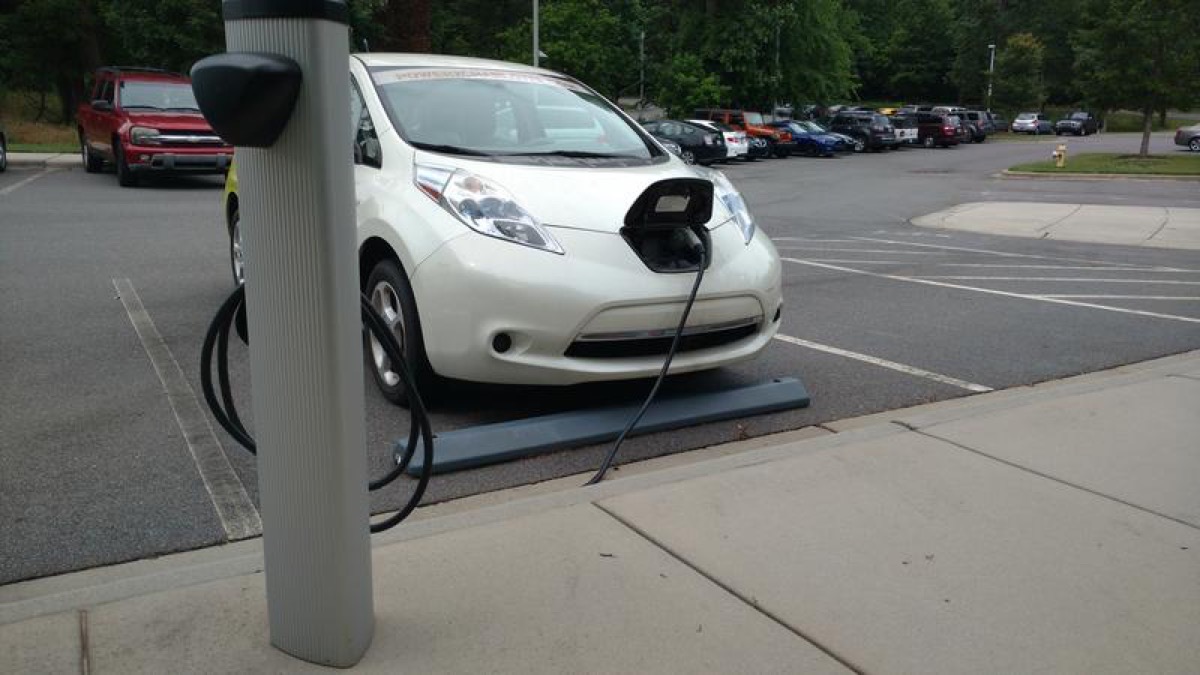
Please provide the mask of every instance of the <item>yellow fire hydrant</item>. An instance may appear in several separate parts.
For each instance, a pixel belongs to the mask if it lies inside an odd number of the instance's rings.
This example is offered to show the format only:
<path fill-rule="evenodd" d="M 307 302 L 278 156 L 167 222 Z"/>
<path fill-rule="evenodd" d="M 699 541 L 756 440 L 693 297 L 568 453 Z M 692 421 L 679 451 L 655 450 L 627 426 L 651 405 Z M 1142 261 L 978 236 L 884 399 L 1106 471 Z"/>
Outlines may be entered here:
<path fill-rule="evenodd" d="M 1065 168 L 1067 157 L 1067 146 L 1065 143 L 1058 144 L 1052 155 L 1058 169 Z"/>

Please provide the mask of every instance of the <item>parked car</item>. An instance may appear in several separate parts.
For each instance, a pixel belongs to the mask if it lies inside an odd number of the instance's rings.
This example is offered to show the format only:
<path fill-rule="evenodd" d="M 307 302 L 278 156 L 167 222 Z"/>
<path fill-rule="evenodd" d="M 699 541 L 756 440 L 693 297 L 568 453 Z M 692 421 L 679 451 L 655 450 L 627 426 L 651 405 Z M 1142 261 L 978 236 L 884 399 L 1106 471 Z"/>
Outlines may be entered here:
<path fill-rule="evenodd" d="M 974 143 L 981 143 L 985 142 L 989 134 L 994 133 L 995 129 L 987 115 L 987 113 L 982 111 L 964 110 L 957 115 L 967 127 L 970 134 L 970 141 Z"/>
<path fill-rule="evenodd" d="M 755 137 L 748 137 L 748 144 L 749 150 L 748 159 L 752 161 L 760 159 L 766 159 L 772 157 L 772 148 L 770 143 L 766 139 Z"/>
<path fill-rule="evenodd" d="M 1175 145 L 1185 146 L 1194 152 L 1200 152 L 1200 123 L 1194 125 L 1177 129 L 1174 139 Z"/>
<path fill-rule="evenodd" d="M 988 112 L 986 113 L 992 124 L 993 128 L 993 133 L 1010 130 L 1010 124 L 1006 117 L 999 113 Z"/>
<path fill-rule="evenodd" d="M 843 111 L 835 115 L 830 124 L 830 129 L 862 141 L 862 149 L 877 151 L 896 146 L 897 142 L 894 130 L 887 117 L 878 113 L 862 111 Z"/>
<path fill-rule="evenodd" d="M 816 121 L 808 120 L 798 122 L 802 127 L 813 133 L 825 134 L 833 138 L 840 143 L 838 150 L 842 152 L 861 152 L 865 145 L 862 141 L 850 136 L 832 131 L 827 127 Z"/>
<path fill-rule="evenodd" d="M 198 109 L 188 76 L 155 69 L 104 67 L 96 71 L 90 101 L 80 105 L 76 114 L 77 131 L 85 170 L 92 173 L 100 172 L 106 162 L 115 164 L 119 185 L 135 186 L 143 175 L 170 173 L 197 173 L 218 174 L 226 172 L 233 155 L 233 147 L 217 136 Z"/>
<path fill-rule="evenodd" d="M 0 172 L 6 171 L 8 161 L 7 157 L 8 139 L 4 126 L 0 124 Z"/>
<path fill-rule="evenodd" d="M 752 358 L 768 346 L 779 325 L 782 302 L 781 263 L 773 244 L 757 227 L 738 190 L 719 172 L 687 165 L 663 150 L 637 123 L 591 89 L 567 76 L 512 63 L 425 54 L 370 54 L 352 55 L 346 102 L 356 126 L 353 142 L 357 237 L 361 288 L 392 329 L 419 384 L 435 377 L 505 384 L 559 385 L 657 376 L 692 283 L 688 278 L 702 262 L 692 230 L 626 227 L 626 218 L 652 185 L 668 179 L 701 179 L 713 183 L 712 218 L 704 225 L 705 243 L 712 252 L 672 374 L 710 369 Z M 367 366 L 383 395 L 397 404 L 407 401 L 404 387 L 379 343 L 366 337 Z M 243 271 L 237 172 L 229 172 L 224 208 L 235 280 Z M 585 134 L 547 135 L 543 114 L 567 106 L 603 129 L 603 136 Z"/>
<path fill-rule="evenodd" d="M 721 133 L 727 149 L 727 160 L 739 159 L 750 161 L 748 136 L 742 131 L 735 130 L 722 123 L 703 120 L 687 120 L 689 123 Z"/>
<path fill-rule="evenodd" d="M 1098 120 L 1090 113 L 1085 111 L 1077 111 L 1072 113 L 1065 118 L 1057 121 L 1054 125 L 1054 131 L 1056 135 L 1068 134 L 1073 134 L 1079 136 L 1084 136 L 1098 132 L 1099 128 Z"/>
<path fill-rule="evenodd" d="M 941 147 L 949 147 L 958 145 L 960 141 L 959 129 L 952 116 L 933 112 L 916 112 L 918 127 L 918 137 L 921 144 L 926 148 Z"/>
<path fill-rule="evenodd" d="M 893 126 L 898 143 L 902 145 L 915 145 L 919 144 L 919 132 L 917 120 L 915 113 L 894 112 L 889 118 Z"/>
<path fill-rule="evenodd" d="M 788 131 L 796 142 L 796 152 L 808 156 L 832 157 L 840 150 L 839 146 L 845 148 L 845 143 L 827 134 L 814 132 L 810 130 L 795 120 L 773 122 L 772 125 Z"/>
<path fill-rule="evenodd" d="M 971 128 L 959 114 L 946 114 L 945 119 L 956 128 L 960 143 L 965 143 L 972 142 L 973 136 Z"/>
<path fill-rule="evenodd" d="M 788 156 L 795 147 L 795 143 L 788 132 L 770 126 L 764 120 L 762 114 L 757 112 L 729 109 L 704 108 L 695 110 L 693 117 L 700 119 L 720 122 L 734 129 L 744 131 L 748 136 L 762 138 L 769 144 L 772 156 L 782 158 Z"/>
<path fill-rule="evenodd" d="M 724 161 L 728 155 L 723 138 L 723 134 L 718 130 L 702 127 L 698 125 L 676 120 L 661 120 L 642 124 L 646 131 L 658 138 L 665 138 L 678 144 L 681 149 L 680 157 L 688 164 L 709 165 L 717 161 Z"/>
<path fill-rule="evenodd" d="M 1012 123 L 1011 130 L 1014 133 L 1030 133 L 1036 135 L 1044 133 L 1048 134 L 1053 132 L 1053 127 L 1044 114 L 1033 112 L 1025 112 L 1019 114 Z"/>

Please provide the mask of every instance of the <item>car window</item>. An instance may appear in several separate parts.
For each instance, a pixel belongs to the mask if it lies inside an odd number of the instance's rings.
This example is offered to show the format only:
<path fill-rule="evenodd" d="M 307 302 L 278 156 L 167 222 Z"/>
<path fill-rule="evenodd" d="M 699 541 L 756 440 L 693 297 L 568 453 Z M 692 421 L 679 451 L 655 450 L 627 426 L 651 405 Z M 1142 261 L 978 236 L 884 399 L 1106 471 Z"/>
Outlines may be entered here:
<path fill-rule="evenodd" d="M 113 80 L 109 79 L 104 82 L 99 97 L 101 100 L 105 100 L 111 104 L 115 102 L 114 93 L 114 84 Z"/>
<path fill-rule="evenodd" d="M 1089 118 L 1089 114 L 1085 112 L 1076 112 L 1071 115 L 1071 119 L 1078 120 L 1086 120 Z"/>
<path fill-rule="evenodd" d="M 119 90 L 120 106 L 125 109 L 143 109 L 173 111 L 195 111 L 199 110 L 191 85 L 185 82 L 131 81 L 125 80 L 120 83 Z"/>
<path fill-rule="evenodd" d="M 599 96 L 577 83 L 547 75 L 493 70 L 471 70 L 399 68 L 372 68 L 372 79 L 398 132 L 408 143 L 434 151 L 476 155 L 498 161 L 542 155 L 595 155 L 599 157 L 648 160 L 664 155 L 652 145 L 631 124 Z"/>
<path fill-rule="evenodd" d="M 351 119 L 353 127 L 353 140 L 356 162 L 376 168 L 382 168 L 382 160 L 381 149 L 374 123 L 366 106 L 356 81 L 351 77 Z"/>
<path fill-rule="evenodd" d="M 744 115 L 745 122 L 752 125 L 763 125 L 763 119 L 761 114 L 756 112 L 745 112 Z"/>

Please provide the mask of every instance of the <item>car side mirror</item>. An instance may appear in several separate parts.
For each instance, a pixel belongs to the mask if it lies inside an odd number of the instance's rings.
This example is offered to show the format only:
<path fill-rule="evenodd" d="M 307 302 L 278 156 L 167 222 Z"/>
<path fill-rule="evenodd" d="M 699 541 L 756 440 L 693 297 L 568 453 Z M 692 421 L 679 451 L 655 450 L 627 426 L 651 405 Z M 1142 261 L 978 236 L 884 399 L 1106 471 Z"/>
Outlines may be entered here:
<path fill-rule="evenodd" d="M 112 103 L 104 99 L 96 99 L 91 102 L 91 106 L 94 111 L 105 112 L 112 111 L 113 107 Z"/>
<path fill-rule="evenodd" d="M 381 167 L 381 147 L 378 138 L 368 138 L 362 144 L 362 157 L 363 163 L 377 168 Z"/>

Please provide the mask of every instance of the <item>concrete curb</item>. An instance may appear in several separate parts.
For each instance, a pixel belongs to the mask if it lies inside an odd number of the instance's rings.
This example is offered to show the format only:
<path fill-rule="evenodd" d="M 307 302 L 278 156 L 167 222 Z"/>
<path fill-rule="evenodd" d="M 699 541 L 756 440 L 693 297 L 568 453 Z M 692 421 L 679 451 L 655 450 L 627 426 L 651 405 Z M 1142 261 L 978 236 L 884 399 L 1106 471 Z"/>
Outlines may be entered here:
<path fill-rule="evenodd" d="M 1003 178 L 1012 179 L 1040 179 L 1086 181 L 1139 180 L 1194 181 L 1200 181 L 1200 176 L 1184 176 L 1149 174 L 1114 174 L 1060 173 L 1030 172 L 1005 170 L 996 176 Z"/>
<path fill-rule="evenodd" d="M 39 168 L 50 168 L 73 169 L 82 167 L 82 161 L 78 155 L 73 153 L 8 153 L 8 162 L 10 167 Z"/>

